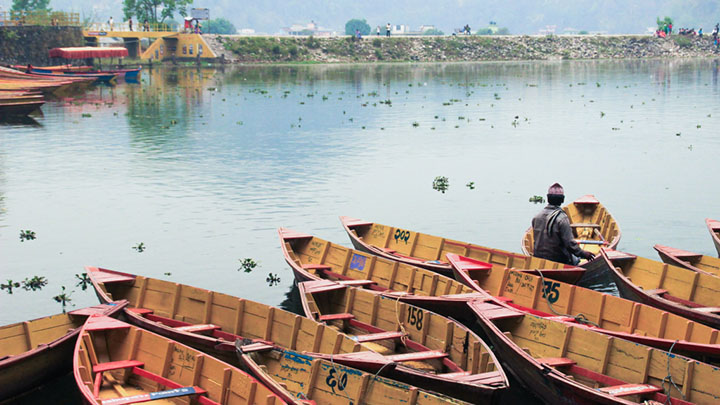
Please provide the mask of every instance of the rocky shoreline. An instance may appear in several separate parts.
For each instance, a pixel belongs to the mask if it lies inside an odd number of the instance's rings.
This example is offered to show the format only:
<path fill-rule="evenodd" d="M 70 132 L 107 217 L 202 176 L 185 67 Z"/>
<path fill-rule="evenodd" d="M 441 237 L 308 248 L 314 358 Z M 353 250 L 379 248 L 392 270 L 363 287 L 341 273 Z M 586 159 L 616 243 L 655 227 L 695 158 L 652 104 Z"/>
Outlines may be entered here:
<path fill-rule="evenodd" d="M 720 54 L 709 36 L 701 38 L 696 37 L 674 36 L 667 38 L 658 38 L 647 35 L 599 36 L 499 36 L 385 37 L 370 36 L 357 41 L 350 37 L 319 38 L 307 37 L 254 37 L 206 35 L 206 39 L 218 55 L 224 54 L 225 60 L 236 63 L 337 63 L 418 61 L 427 62 L 502 61 L 534 60 L 662 58 L 715 57 Z"/>

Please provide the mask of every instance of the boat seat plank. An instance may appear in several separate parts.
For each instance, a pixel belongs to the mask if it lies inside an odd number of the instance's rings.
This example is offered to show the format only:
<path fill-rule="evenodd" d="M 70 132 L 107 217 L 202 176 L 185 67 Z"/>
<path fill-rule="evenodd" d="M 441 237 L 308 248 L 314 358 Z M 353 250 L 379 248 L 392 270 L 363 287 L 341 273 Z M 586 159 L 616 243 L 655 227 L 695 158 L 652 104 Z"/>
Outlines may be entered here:
<path fill-rule="evenodd" d="M 547 316 L 549 317 L 545 317 L 545 319 L 557 321 L 562 322 L 576 322 L 576 318 L 572 317 L 562 316 Z"/>
<path fill-rule="evenodd" d="M 336 313 L 338 314 L 334 314 L 320 315 L 318 318 L 319 321 L 325 321 L 342 320 L 346 320 L 353 319 L 356 317 L 355 316 L 349 313 Z"/>
<path fill-rule="evenodd" d="M 590 194 L 583 196 L 575 200 L 573 203 L 577 205 L 589 204 L 596 205 L 600 203 L 594 195 L 588 195 Z"/>
<path fill-rule="evenodd" d="M 397 331 L 393 331 L 387 332 L 374 333 L 363 335 L 359 335 L 354 339 L 359 343 L 371 342 L 376 341 L 396 339 L 402 338 L 404 335 L 404 333 Z"/>
<path fill-rule="evenodd" d="M 469 376 L 471 373 L 467 371 L 462 371 L 458 372 L 454 372 L 448 373 L 437 374 L 437 376 L 445 378 L 454 379 L 459 379 L 460 377 Z"/>
<path fill-rule="evenodd" d="M 84 308 L 79 309 L 68 312 L 68 314 L 72 315 L 85 316 L 89 316 L 95 314 L 104 314 L 110 308 L 114 307 L 119 304 L 122 305 L 120 300 L 117 304 L 113 302 L 106 304 L 102 304 Z"/>
<path fill-rule="evenodd" d="M 307 234 L 299 232 L 283 229 L 282 233 L 282 237 L 284 240 L 303 239 L 311 239 L 312 235 Z"/>
<path fill-rule="evenodd" d="M 216 330 L 222 327 L 212 324 L 193 324 L 195 325 L 181 326 L 173 328 L 178 331 L 193 333 L 198 333 Z"/>
<path fill-rule="evenodd" d="M 702 259 L 702 255 L 697 253 L 677 248 L 666 246 L 660 245 L 656 245 L 655 250 L 662 251 L 671 255 L 678 258 L 687 260 L 691 261 L 698 260 Z"/>
<path fill-rule="evenodd" d="M 309 281 L 305 282 L 305 289 L 306 293 L 311 293 L 311 294 L 323 292 L 327 292 L 346 288 L 345 286 L 337 282 L 330 280 L 317 280 L 315 281 Z"/>
<path fill-rule="evenodd" d="M 332 267 L 327 265 L 319 264 L 307 263 L 302 265 L 302 268 L 305 269 L 328 270 L 332 270 Z"/>
<path fill-rule="evenodd" d="M 576 364 L 576 361 L 569 358 L 553 357 L 546 358 L 541 358 L 536 360 L 542 364 L 554 367 L 571 366 Z"/>
<path fill-rule="evenodd" d="M 713 314 L 716 313 L 720 313 L 720 307 L 696 307 L 698 308 L 694 308 L 694 310 L 700 312 L 705 313 L 709 313 Z"/>
<path fill-rule="evenodd" d="M 498 371 L 493 371 L 484 373 L 477 374 L 473 374 L 463 377 L 456 378 L 457 380 L 462 382 L 474 384 L 491 385 L 505 384 L 505 379 L 502 372 Z"/>
<path fill-rule="evenodd" d="M 366 280 L 345 280 L 337 281 L 341 284 L 347 286 L 366 286 L 376 284 L 376 282 L 375 281 L 364 279 Z"/>
<path fill-rule="evenodd" d="M 268 344 L 260 342 L 256 342 L 258 343 L 254 343 L 245 345 L 239 347 L 239 350 L 243 353 L 247 353 L 263 351 L 270 350 L 274 348 L 275 346 Z"/>
<path fill-rule="evenodd" d="M 189 387 L 181 387 L 173 389 L 130 396 L 128 397 L 114 398 L 102 400 L 101 405 L 121 405 L 147 402 L 161 399 L 179 397 L 191 395 L 204 395 L 207 391 L 197 386 L 191 386 Z"/>
<path fill-rule="evenodd" d="M 93 273 L 93 277 L 99 282 L 104 283 L 129 282 L 135 281 L 136 278 L 134 276 L 130 276 L 100 271 Z"/>
<path fill-rule="evenodd" d="M 573 228 L 594 228 L 599 229 L 600 227 L 600 225 L 599 224 L 591 223 L 575 223 L 570 225 Z"/>
<path fill-rule="evenodd" d="M 124 360 L 118 361 L 100 363 L 93 366 L 93 372 L 98 373 L 113 370 L 128 368 L 136 367 L 140 367 L 144 366 L 144 362 L 135 360 Z"/>
<path fill-rule="evenodd" d="M 473 301 L 469 305 L 475 312 L 484 316 L 491 321 L 505 319 L 519 318 L 525 316 L 522 312 L 501 306 L 497 304 L 490 302 Z"/>
<path fill-rule="evenodd" d="M 646 293 L 650 295 L 662 295 L 667 293 L 668 291 L 664 289 L 653 289 L 649 290 L 645 290 Z"/>
<path fill-rule="evenodd" d="M 367 226 L 374 225 L 372 224 L 374 223 L 360 220 L 348 220 L 348 221 L 344 223 L 349 227 Z"/>
<path fill-rule="evenodd" d="M 133 307 L 131 308 L 126 308 L 126 310 L 140 315 L 152 314 L 154 311 L 150 309 Z"/>
<path fill-rule="evenodd" d="M 610 260 L 621 260 L 625 259 L 626 260 L 635 259 L 638 257 L 635 255 L 618 251 L 607 249 L 606 248 L 605 253 Z"/>
<path fill-rule="evenodd" d="M 662 388 L 653 385 L 647 384 L 624 384 L 622 385 L 610 386 L 599 388 L 600 391 L 604 392 L 616 397 L 620 397 L 634 395 L 638 395 L 649 394 L 653 393 L 662 392 Z"/>
<path fill-rule="evenodd" d="M 448 353 L 440 351 L 428 350 L 429 351 L 414 352 L 391 355 L 385 356 L 385 358 L 391 361 L 395 362 L 418 361 L 426 360 L 437 359 L 448 357 Z"/>
<path fill-rule="evenodd" d="M 121 329 L 128 329 L 131 327 L 130 325 L 116 320 L 111 318 L 107 318 L 103 317 L 95 320 L 92 322 L 88 322 L 85 327 L 86 331 L 104 330 Z"/>

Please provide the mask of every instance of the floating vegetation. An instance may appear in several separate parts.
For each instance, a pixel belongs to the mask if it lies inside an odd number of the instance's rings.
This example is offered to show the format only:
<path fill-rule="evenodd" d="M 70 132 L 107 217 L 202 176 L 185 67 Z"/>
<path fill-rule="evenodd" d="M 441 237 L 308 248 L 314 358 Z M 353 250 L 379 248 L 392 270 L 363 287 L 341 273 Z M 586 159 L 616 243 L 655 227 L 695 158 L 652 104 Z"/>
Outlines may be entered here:
<path fill-rule="evenodd" d="M 605 115 L 605 113 L 601 111 L 600 113 L 600 117 L 603 118 Z"/>
<path fill-rule="evenodd" d="M 170 276 L 173 274 L 170 272 L 164 272 L 163 274 L 166 276 Z"/>
<path fill-rule="evenodd" d="M 0 290 L 5 290 L 9 293 L 7 294 L 12 294 L 13 292 L 13 288 L 19 288 L 21 283 L 17 282 L 12 281 L 14 280 L 8 279 L 6 283 L 2 284 L 0 284 Z"/>
<path fill-rule="evenodd" d="M 21 230 L 20 233 L 20 241 L 23 242 L 26 240 L 34 240 L 36 239 L 36 235 L 34 231 L 30 230 Z"/>
<path fill-rule="evenodd" d="M 249 273 L 253 271 L 258 265 L 257 261 L 256 263 L 252 258 L 246 258 L 238 261 L 242 262 L 241 263 L 241 267 L 236 270 L 238 271 L 242 270 L 246 273 Z"/>
<path fill-rule="evenodd" d="M 140 253 L 144 252 L 146 248 L 143 242 L 141 242 L 137 245 L 132 247 L 132 249 L 136 250 L 139 254 Z"/>
<path fill-rule="evenodd" d="M 75 274 L 75 278 L 78 280 L 75 286 L 80 287 L 83 291 L 87 290 L 88 286 L 92 284 L 91 280 L 86 272 L 79 274 Z"/>
<path fill-rule="evenodd" d="M 535 195 L 529 198 L 529 202 L 535 203 L 536 204 L 541 203 L 545 203 L 545 200 L 543 196 L 537 195 Z"/>
<path fill-rule="evenodd" d="M 446 192 L 449 187 L 449 181 L 447 177 L 443 176 L 437 176 L 434 180 L 432 185 L 433 189 L 439 191 L 444 194 Z"/>
<path fill-rule="evenodd" d="M 475 189 L 475 183 L 471 181 L 466 184 L 466 188 L 467 187 L 472 190 Z"/>
<path fill-rule="evenodd" d="M 65 313 L 66 306 L 72 302 L 71 296 L 74 291 L 72 292 L 66 292 L 66 288 L 65 286 L 61 286 L 61 293 L 53 297 L 53 298 L 56 302 L 61 303 L 63 309 L 63 313 Z"/>
<path fill-rule="evenodd" d="M 701 125 L 699 124 L 695 127 L 698 129 L 702 128 L 701 127 Z"/>
<path fill-rule="evenodd" d="M 389 106 L 393 105 L 392 104 L 392 101 L 389 99 L 385 100 L 382 100 L 378 102 L 381 104 L 385 104 Z"/>
<path fill-rule="evenodd" d="M 82 117 L 85 118 L 89 118 L 93 116 L 89 113 L 82 113 Z"/>
<path fill-rule="evenodd" d="M 281 279 L 276 275 L 278 274 L 269 273 L 267 278 L 266 279 L 270 287 L 271 287 L 280 283 Z"/>
<path fill-rule="evenodd" d="M 413 127 L 419 127 L 420 124 L 418 123 L 420 122 L 414 121 L 412 124 Z"/>
<path fill-rule="evenodd" d="M 31 278 L 27 278 L 22 281 L 22 288 L 27 291 L 36 291 L 42 289 L 48 282 L 46 278 L 41 276 L 34 276 Z"/>
<path fill-rule="evenodd" d="M 676 132 L 676 136 L 679 136 L 677 137 L 681 136 L 681 134 L 679 131 L 677 134 Z"/>

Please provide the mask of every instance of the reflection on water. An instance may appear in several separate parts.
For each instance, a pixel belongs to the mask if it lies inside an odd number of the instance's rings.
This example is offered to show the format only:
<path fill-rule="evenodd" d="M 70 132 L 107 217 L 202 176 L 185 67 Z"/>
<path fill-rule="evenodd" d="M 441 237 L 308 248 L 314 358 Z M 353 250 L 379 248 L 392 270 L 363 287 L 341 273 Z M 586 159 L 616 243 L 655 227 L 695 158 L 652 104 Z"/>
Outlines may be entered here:
<path fill-rule="evenodd" d="M 4 278 L 46 277 L 50 284 L 42 291 L 0 295 L 0 307 L 17 309 L 0 313 L 0 325 L 60 312 L 52 298 L 65 285 L 70 292 L 83 265 L 94 265 L 189 284 L 276 305 L 286 300 L 294 278 L 282 257 L 276 230 L 280 225 L 340 243 L 349 243 L 336 216 L 346 215 L 509 250 L 519 251 L 520 237 L 539 207 L 528 202 L 528 196 L 544 195 L 548 185 L 559 180 L 571 198 L 590 193 L 596 195 L 618 220 L 623 232 L 620 248 L 654 258 L 653 243 L 713 253 L 702 219 L 712 216 L 720 191 L 704 185 L 713 182 L 719 146 L 717 60 L 626 60 L 489 63 L 247 66 L 226 69 L 164 68 L 144 70 L 139 83 L 123 83 L 46 103 L 38 126 L 13 125 L 0 127 L 0 267 Z M 76 288 L 71 297 L 77 307 L 96 303 L 93 293 Z M 251 258 L 260 264 L 252 273 L 237 272 L 240 258 Z M 449 188 L 444 195 L 431 188 L 436 176 L 449 177 Z M 17 235 L 22 228 L 37 231 L 37 239 L 20 244 Z M 280 276 L 280 285 L 267 287 L 267 274 Z M 131 248 L 141 243 L 148 248 L 141 253 Z M 474 181 L 475 190 L 463 186 Z"/>
<path fill-rule="evenodd" d="M 304 316 L 305 314 L 304 310 L 303 310 L 301 298 L 299 293 L 299 289 L 296 282 L 292 282 L 290 287 L 285 294 L 285 299 L 278 305 L 281 309 L 298 314 Z"/>

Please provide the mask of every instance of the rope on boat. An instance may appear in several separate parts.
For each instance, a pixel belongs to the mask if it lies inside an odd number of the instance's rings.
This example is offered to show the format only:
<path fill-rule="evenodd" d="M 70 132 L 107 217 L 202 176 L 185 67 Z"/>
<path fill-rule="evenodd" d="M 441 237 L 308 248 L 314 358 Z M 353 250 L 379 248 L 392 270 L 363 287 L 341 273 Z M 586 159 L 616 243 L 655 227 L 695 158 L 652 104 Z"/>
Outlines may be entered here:
<path fill-rule="evenodd" d="M 399 308 L 398 308 L 401 295 L 398 295 L 395 305 L 396 318 L 398 325 L 400 328 L 403 335 L 402 335 L 400 339 L 402 344 L 407 347 L 406 342 L 406 341 L 408 334 L 408 333 L 400 319 L 399 312 Z"/>
<path fill-rule="evenodd" d="M 600 328 L 600 325 L 590 320 L 587 316 L 582 313 L 579 313 L 575 316 L 570 315 L 561 313 L 555 310 L 552 304 L 549 299 L 549 294 L 543 294 L 550 309 L 555 315 L 565 317 L 573 318 L 577 323 L 585 325 L 589 324 Z M 537 268 L 537 271 L 540 276 L 542 284 L 541 289 L 545 287 L 545 280 L 541 270 Z"/>
<path fill-rule="evenodd" d="M 671 399 L 670 392 L 672 386 L 679 392 L 684 402 L 685 396 L 678 386 L 675 383 L 670 372 L 670 360 L 673 348 L 678 341 L 679 340 L 675 340 L 667 353 L 667 376 L 663 379 L 662 384 L 663 391 L 666 396 L 665 405 L 671 404 Z M 669 383 L 666 390 L 666 382 Z"/>
<path fill-rule="evenodd" d="M 340 377 L 340 373 L 336 367 L 335 368 L 335 364 L 333 360 L 333 355 L 334 355 L 331 351 L 330 356 L 330 360 L 332 368 L 335 372 L 335 374 L 337 377 L 338 390 L 339 388 L 340 390 L 339 386 L 341 380 Z M 344 393 L 348 400 L 350 405 L 354 404 L 352 400 L 349 396 L 345 389 L 345 387 L 344 386 L 341 390 Z M 334 394 L 334 390 L 333 388 L 333 392 Z"/>

